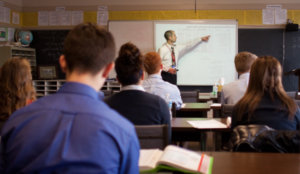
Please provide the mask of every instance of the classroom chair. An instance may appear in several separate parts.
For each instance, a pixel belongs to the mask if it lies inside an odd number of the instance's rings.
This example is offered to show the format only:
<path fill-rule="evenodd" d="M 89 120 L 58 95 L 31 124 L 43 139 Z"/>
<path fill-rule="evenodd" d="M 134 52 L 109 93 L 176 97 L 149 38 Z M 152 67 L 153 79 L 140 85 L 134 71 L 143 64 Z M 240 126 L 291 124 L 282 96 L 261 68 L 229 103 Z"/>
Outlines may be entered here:
<path fill-rule="evenodd" d="M 113 94 L 113 91 L 111 90 L 101 90 L 104 94 L 105 97 L 107 97 Z"/>
<path fill-rule="evenodd" d="M 173 101 L 172 105 L 172 109 L 171 110 L 172 114 L 172 118 L 176 118 L 176 105 Z"/>
<path fill-rule="evenodd" d="M 229 144 L 232 152 L 260 152 L 295 153 L 299 153 L 300 139 L 300 133 L 297 129 L 296 131 L 290 130 L 275 130 L 265 125 L 240 125 L 233 130 Z"/>
<path fill-rule="evenodd" d="M 286 92 L 287 95 L 295 100 L 297 99 L 297 92 L 293 91 L 291 92 Z"/>
<path fill-rule="evenodd" d="M 222 104 L 221 113 L 221 118 L 224 118 L 231 117 L 231 116 L 234 106 L 233 104 Z"/>
<path fill-rule="evenodd" d="M 199 95 L 199 91 L 188 91 L 184 92 L 181 92 L 181 96 L 183 103 L 197 103 L 198 101 Z"/>
<path fill-rule="evenodd" d="M 157 148 L 163 150 L 168 144 L 169 146 L 169 138 L 168 125 L 139 125 L 135 126 L 136 131 L 140 144 L 141 149 L 152 149 Z"/>

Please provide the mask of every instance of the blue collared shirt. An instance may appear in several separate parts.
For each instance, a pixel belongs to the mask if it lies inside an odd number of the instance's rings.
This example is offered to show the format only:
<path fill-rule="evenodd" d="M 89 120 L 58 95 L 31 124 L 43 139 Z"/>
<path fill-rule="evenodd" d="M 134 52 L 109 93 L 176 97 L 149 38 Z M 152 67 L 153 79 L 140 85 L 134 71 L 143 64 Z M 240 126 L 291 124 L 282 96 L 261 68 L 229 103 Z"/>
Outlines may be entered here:
<path fill-rule="evenodd" d="M 180 92 L 177 86 L 174 85 L 168 82 L 162 80 L 161 76 L 157 74 L 151 74 L 153 75 L 149 75 L 147 79 L 143 82 L 143 87 L 146 91 L 147 92 L 161 97 L 166 100 L 166 94 L 169 94 L 169 100 L 171 100 L 176 103 L 176 109 L 178 110 L 180 109 L 182 104 L 182 100 Z"/>
<path fill-rule="evenodd" d="M 86 173 L 125 174 L 129 173 L 136 174 L 139 172 L 138 166 L 139 152 L 139 143 L 133 125 L 123 117 L 109 107 L 99 99 L 99 94 L 92 88 L 83 84 L 73 82 L 69 82 L 64 84 L 56 94 L 44 97 L 29 105 L 15 112 L 5 124 L 1 133 L 1 144 L 2 152 L 0 156 L 0 173 L 41 173 L 45 174 L 52 173 L 64 174 L 75 173 Z"/>

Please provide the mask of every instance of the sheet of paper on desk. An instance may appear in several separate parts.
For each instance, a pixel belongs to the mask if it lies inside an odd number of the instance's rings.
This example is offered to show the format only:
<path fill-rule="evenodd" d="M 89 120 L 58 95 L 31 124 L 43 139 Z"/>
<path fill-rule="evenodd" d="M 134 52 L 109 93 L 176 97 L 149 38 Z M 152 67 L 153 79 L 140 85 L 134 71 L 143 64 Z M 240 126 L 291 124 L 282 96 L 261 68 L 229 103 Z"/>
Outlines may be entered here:
<path fill-rule="evenodd" d="M 181 106 L 181 108 L 184 108 L 186 105 L 184 102 Z"/>
<path fill-rule="evenodd" d="M 220 103 L 214 103 L 209 106 L 220 107 L 221 107 L 222 104 Z"/>
<path fill-rule="evenodd" d="M 212 120 L 196 121 L 186 121 L 194 127 L 199 129 L 210 128 L 227 128 L 227 125 L 224 124 L 218 121 L 211 119 Z"/>

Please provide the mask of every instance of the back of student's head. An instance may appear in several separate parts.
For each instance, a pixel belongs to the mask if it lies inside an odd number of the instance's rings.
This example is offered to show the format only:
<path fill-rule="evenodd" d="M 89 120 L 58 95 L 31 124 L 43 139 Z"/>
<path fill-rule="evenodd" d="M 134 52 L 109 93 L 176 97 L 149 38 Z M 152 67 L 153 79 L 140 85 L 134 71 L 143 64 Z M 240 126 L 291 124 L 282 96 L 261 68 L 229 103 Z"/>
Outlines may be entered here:
<path fill-rule="evenodd" d="M 118 80 L 123 86 L 137 84 L 142 76 L 143 75 L 144 63 L 143 57 L 140 51 L 134 44 L 130 43 L 125 43 L 127 44 L 122 45 L 120 49 L 118 57 L 115 63 L 115 68 L 117 75 Z"/>
<path fill-rule="evenodd" d="M 161 67 L 161 58 L 159 54 L 155 52 L 150 52 L 145 55 L 145 69 L 146 71 L 149 75 L 158 73 L 160 71 Z"/>
<path fill-rule="evenodd" d="M 114 62 L 115 54 L 115 44 L 114 39 L 111 33 L 105 29 L 100 27 L 95 24 L 87 23 L 83 23 L 78 25 L 68 33 L 64 43 L 64 53 L 67 65 L 68 72 L 72 72 L 75 70 L 81 73 L 90 73 L 94 75 L 104 68 L 107 64 Z"/>
<path fill-rule="evenodd" d="M 234 59 L 236 69 L 239 74 L 246 73 L 244 72 L 249 72 L 252 64 L 257 57 L 256 55 L 249 52 L 242 52 L 238 53 L 235 57 L 235 61 Z"/>
<path fill-rule="evenodd" d="M 287 108 L 290 118 L 294 118 L 293 117 L 297 109 L 297 107 L 293 99 L 288 96 L 285 91 L 282 84 L 282 68 L 278 60 L 271 56 L 261 56 L 256 59 L 253 63 L 251 69 L 249 82 L 247 90 L 245 94 L 241 100 L 237 103 L 240 107 L 239 117 L 244 112 L 247 106 L 250 114 L 251 115 L 264 95 L 270 95 L 270 96 L 274 102 L 274 97 L 278 97 L 283 103 L 283 108 Z"/>
<path fill-rule="evenodd" d="M 35 91 L 32 85 L 32 81 L 30 64 L 26 59 L 22 58 L 12 58 L 8 59 L 2 67 L 0 75 L 0 99 L 1 97 L 0 104 L 0 121 L 6 121 L 11 114 L 18 109 L 22 108 L 28 104 L 28 100 L 35 100 Z"/>

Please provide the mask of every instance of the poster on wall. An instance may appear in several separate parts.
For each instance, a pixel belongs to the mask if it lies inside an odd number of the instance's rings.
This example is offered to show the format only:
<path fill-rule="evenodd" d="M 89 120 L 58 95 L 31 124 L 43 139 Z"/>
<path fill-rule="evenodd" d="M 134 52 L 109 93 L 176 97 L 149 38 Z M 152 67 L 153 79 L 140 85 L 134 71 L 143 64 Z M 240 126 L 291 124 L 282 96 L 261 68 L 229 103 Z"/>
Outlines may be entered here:
<path fill-rule="evenodd" d="M 18 13 L 13 12 L 12 15 L 12 23 L 18 25 L 20 24 L 20 14 Z"/>

